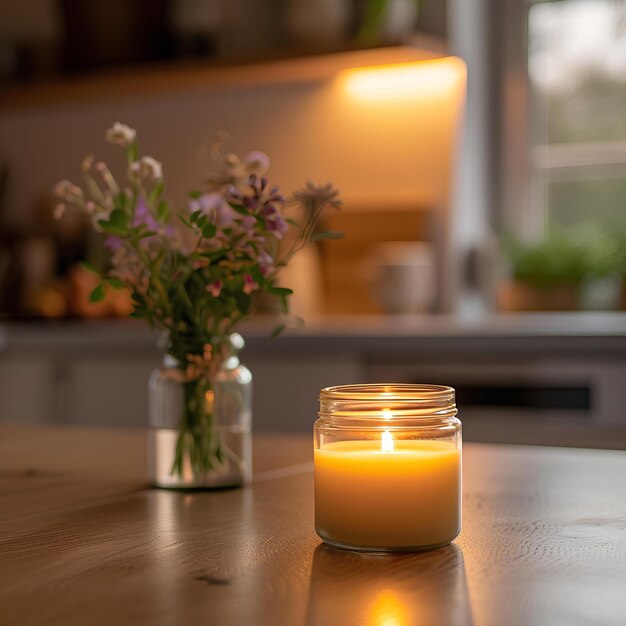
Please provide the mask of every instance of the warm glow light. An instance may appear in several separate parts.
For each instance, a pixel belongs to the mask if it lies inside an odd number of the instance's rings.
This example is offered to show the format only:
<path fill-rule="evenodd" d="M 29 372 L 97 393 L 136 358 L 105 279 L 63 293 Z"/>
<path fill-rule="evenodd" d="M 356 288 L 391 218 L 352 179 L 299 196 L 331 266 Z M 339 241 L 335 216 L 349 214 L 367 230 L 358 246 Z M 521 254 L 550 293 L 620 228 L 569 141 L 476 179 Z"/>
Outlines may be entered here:
<path fill-rule="evenodd" d="M 386 453 L 394 453 L 394 443 L 393 438 L 391 432 L 385 430 L 382 435 L 381 448 L 381 452 Z"/>
<path fill-rule="evenodd" d="M 389 420 L 392 418 L 392 414 L 390 410 L 388 409 L 383 409 L 382 414 L 383 412 L 383 417 L 385 420 Z"/>
<path fill-rule="evenodd" d="M 428 61 L 421 61 L 347 70 L 341 75 L 344 80 L 344 87 L 348 94 L 361 100 L 378 101 L 403 100 L 408 98 L 421 97 L 446 93 L 454 88 L 465 74 L 465 66 L 462 60 L 455 57 L 446 58 Z"/>
<path fill-rule="evenodd" d="M 407 626 L 411 622 L 409 612 L 406 606 L 397 594 L 390 590 L 384 590 L 377 595 L 371 607 L 367 622 L 371 626 Z"/>

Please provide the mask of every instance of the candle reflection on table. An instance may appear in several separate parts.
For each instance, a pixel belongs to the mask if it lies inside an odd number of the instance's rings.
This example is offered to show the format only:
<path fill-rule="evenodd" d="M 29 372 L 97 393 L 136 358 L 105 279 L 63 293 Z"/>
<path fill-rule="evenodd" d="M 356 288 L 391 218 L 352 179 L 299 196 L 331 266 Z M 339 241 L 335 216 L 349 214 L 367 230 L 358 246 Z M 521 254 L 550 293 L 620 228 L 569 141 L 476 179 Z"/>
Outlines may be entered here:
<path fill-rule="evenodd" d="M 462 550 L 454 544 L 440 550 L 423 553 L 388 555 L 378 555 L 337 550 L 321 544 L 316 549 L 313 556 L 307 611 L 307 626 L 327 626 L 351 624 L 351 626 L 410 626 L 417 624 L 460 626 L 472 626 L 473 622 L 466 582 Z"/>

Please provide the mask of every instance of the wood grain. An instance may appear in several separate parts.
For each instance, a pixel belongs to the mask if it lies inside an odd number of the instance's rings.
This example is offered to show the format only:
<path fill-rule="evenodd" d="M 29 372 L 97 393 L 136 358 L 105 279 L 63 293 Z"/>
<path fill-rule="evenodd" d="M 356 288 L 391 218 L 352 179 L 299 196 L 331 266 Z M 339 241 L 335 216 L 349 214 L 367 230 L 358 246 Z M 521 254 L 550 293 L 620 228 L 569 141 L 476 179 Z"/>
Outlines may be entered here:
<path fill-rule="evenodd" d="M 109 498 L 133 494 L 150 487 L 147 480 L 146 433 L 143 429 L 76 428 L 64 426 L 31 426 L 27 427 L 4 424 L 0 430 L 0 494 L 11 506 L 0 506 L 0 521 L 19 518 L 25 515 L 49 511 L 54 509 L 105 501 Z M 260 435 L 254 439 L 253 454 L 253 466 L 256 479 L 263 480 L 284 474 L 282 468 L 312 461 L 311 443 L 299 436 L 287 435 Z M 274 454 L 277 444 L 281 450 L 281 455 Z"/>
<path fill-rule="evenodd" d="M 626 453 L 618 452 L 467 444 L 464 450 L 464 527 L 460 539 L 451 547 L 430 553 L 384 557 L 337 551 L 321 545 L 313 530 L 313 500 L 309 437 L 267 437 L 256 441 L 257 465 L 256 482 L 246 489 L 184 494 L 143 488 L 143 435 L 139 432 L 1 428 L 0 433 L 0 624 L 169 624 L 204 623 L 220 625 L 388 625 L 433 624 L 514 626 L 519 625 L 623 625 L 626 611 Z"/>

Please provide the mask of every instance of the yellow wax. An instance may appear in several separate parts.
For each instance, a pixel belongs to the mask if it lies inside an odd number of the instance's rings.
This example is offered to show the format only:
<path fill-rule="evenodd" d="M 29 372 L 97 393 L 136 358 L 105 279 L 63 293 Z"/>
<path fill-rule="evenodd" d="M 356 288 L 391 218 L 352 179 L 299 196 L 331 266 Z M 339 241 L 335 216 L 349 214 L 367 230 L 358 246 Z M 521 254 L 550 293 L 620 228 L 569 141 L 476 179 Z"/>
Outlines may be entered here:
<path fill-rule="evenodd" d="M 381 451 L 381 441 L 365 441 L 344 441 L 329 443 L 314 452 L 315 476 L 315 508 L 316 530 L 321 539 L 348 546 L 378 548 L 400 548 L 433 547 L 448 544 L 459 534 L 461 522 L 460 498 L 461 480 L 461 452 L 450 442 L 422 440 L 395 441 L 393 452 Z"/>

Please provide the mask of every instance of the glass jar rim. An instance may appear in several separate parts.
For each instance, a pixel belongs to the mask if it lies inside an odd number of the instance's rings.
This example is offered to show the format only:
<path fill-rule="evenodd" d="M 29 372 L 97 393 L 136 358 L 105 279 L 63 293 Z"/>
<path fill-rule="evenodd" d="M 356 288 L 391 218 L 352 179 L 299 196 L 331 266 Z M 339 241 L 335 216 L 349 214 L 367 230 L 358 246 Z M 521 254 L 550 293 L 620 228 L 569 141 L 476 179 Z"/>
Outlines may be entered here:
<path fill-rule="evenodd" d="M 320 392 L 320 401 L 377 401 L 383 404 L 396 401 L 405 402 L 444 401 L 455 402 L 455 389 L 448 386 L 432 384 L 388 383 L 365 383 L 334 386 L 323 388 Z"/>
<path fill-rule="evenodd" d="M 452 387 L 428 384 L 388 383 L 373 383 L 371 384 L 341 385 L 322 389 L 319 396 L 320 406 L 318 417 L 353 421 L 358 420 L 380 420 L 382 416 L 386 423 L 406 423 L 410 420 L 427 418 L 434 419 L 446 419 L 456 417 L 455 391 Z"/>

